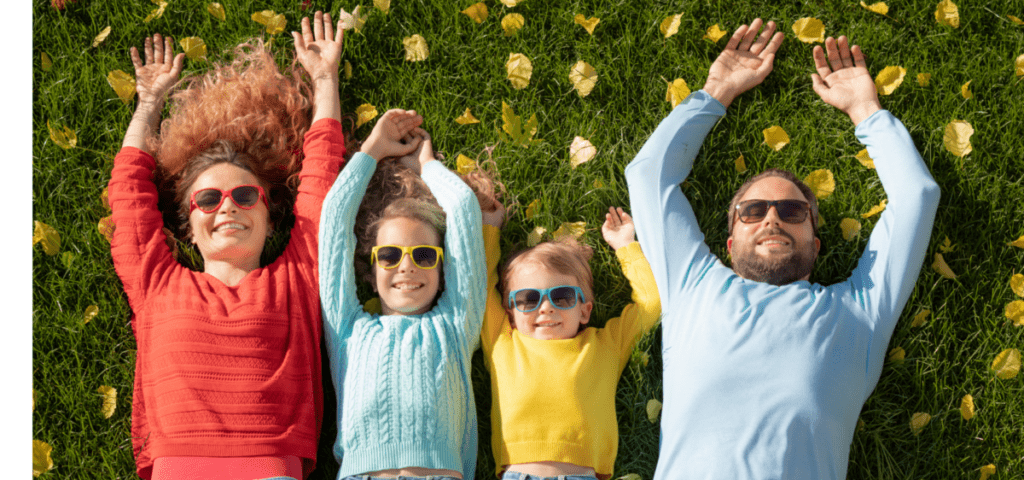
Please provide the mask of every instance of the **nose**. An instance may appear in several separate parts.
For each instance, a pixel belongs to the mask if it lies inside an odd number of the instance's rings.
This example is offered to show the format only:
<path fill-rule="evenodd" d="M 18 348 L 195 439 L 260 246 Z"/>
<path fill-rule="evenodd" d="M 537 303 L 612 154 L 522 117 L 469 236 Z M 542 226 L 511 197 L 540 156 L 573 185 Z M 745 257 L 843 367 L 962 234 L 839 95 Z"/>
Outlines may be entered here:
<path fill-rule="evenodd" d="M 232 212 L 237 211 L 237 206 L 234 202 L 230 194 L 225 196 L 222 200 L 219 211 L 224 212 Z"/>
<path fill-rule="evenodd" d="M 411 253 L 403 253 L 398 268 L 399 272 L 403 273 L 412 271 L 417 269 L 412 257 Z"/>
<path fill-rule="evenodd" d="M 781 221 L 777 209 L 775 205 L 771 205 L 766 213 L 764 218 L 761 223 L 764 225 L 779 225 Z"/>
<path fill-rule="evenodd" d="M 541 302 L 538 306 L 538 313 L 544 313 L 551 312 L 555 310 L 555 308 L 551 302 L 549 295 L 546 295 L 541 298 Z"/>

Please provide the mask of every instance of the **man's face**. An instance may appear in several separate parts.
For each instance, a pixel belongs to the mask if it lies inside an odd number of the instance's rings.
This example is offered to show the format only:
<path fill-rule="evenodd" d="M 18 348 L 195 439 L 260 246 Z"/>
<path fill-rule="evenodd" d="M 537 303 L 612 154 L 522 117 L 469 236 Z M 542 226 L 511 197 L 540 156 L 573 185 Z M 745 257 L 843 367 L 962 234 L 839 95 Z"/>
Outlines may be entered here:
<path fill-rule="evenodd" d="M 743 278 L 782 286 L 798 280 L 808 280 L 820 246 L 820 241 L 813 233 L 811 213 L 800 223 L 788 223 L 780 219 L 777 209 L 773 205 L 761 221 L 746 223 L 740 221 L 736 212 L 730 212 L 730 221 L 734 222 L 733 232 L 726 243 L 731 256 L 734 271 Z M 807 202 L 806 198 L 794 183 L 779 177 L 767 177 L 752 184 L 741 200 L 775 200 L 792 199 Z"/>

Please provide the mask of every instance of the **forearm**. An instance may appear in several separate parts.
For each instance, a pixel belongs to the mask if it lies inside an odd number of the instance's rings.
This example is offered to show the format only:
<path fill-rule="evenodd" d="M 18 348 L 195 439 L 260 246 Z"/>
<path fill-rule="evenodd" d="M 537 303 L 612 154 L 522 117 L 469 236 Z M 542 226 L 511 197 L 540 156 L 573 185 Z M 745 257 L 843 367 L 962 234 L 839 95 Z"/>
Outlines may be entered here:
<path fill-rule="evenodd" d="M 325 198 L 320 220 L 319 243 L 320 293 L 326 327 L 338 328 L 340 312 L 353 310 L 359 303 L 355 293 L 355 278 L 353 254 L 356 247 L 356 241 L 353 229 L 357 212 L 370 179 L 377 163 L 364 155 L 356 154 L 338 177 Z"/>
<path fill-rule="evenodd" d="M 134 147 L 152 154 L 146 147 L 146 141 L 149 137 L 153 136 L 158 129 L 162 110 L 164 104 L 164 100 L 140 100 L 126 131 L 122 147 Z"/>
<path fill-rule="evenodd" d="M 332 118 L 340 122 L 341 118 L 341 112 L 338 75 L 336 71 L 332 74 L 324 74 L 323 76 L 313 79 L 314 90 L 313 109 L 313 116 L 312 123 L 324 118 Z"/>

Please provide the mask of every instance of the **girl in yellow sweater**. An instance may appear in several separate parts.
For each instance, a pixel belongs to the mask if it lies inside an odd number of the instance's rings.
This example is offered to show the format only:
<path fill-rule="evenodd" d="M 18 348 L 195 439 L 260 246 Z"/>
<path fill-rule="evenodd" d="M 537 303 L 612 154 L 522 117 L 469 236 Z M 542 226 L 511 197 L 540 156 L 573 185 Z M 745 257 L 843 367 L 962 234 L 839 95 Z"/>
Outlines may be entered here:
<path fill-rule="evenodd" d="M 493 212 L 483 212 L 484 240 L 488 266 L 488 298 L 481 336 L 487 367 L 491 376 L 492 406 L 492 443 L 497 475 L 506 480 L 532 480 L 563 476 L 568 479 L 610 479 L 617 450 L 618 436 L 615 402 L 616 385 L 638 338 L 656 325 L 661 313 L 659 296 L 651 269 L 635 240 L 633 219 L 620 208 L 610 208 L 602 228 L 603 237 L 614 250 L 633 290 L 632 303 L 626 306 L 619 317 L 609 319 L 603 328 L 587 328 L 593 306 L 592 276 L 589 264 L 592 248 L 572 240 L 545 242 L 511 256 L 502 270 L 500 287 L 497 267 L 500 254 L 498 236 L 505 212 L 500 208 Z"/>

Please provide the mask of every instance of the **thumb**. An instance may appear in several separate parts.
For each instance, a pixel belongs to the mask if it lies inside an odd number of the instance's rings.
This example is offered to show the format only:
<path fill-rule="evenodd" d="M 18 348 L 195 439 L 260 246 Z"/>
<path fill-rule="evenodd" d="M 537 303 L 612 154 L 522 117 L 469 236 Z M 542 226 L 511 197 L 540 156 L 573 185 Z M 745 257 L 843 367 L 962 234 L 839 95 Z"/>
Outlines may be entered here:
<path fill-rule="evenodd" d="M 812 84 L 813 89 L 819 96 L 823 96 L 828 90 L 828 88 L 822 79 L 817 73 L 811 74 Z"/>

